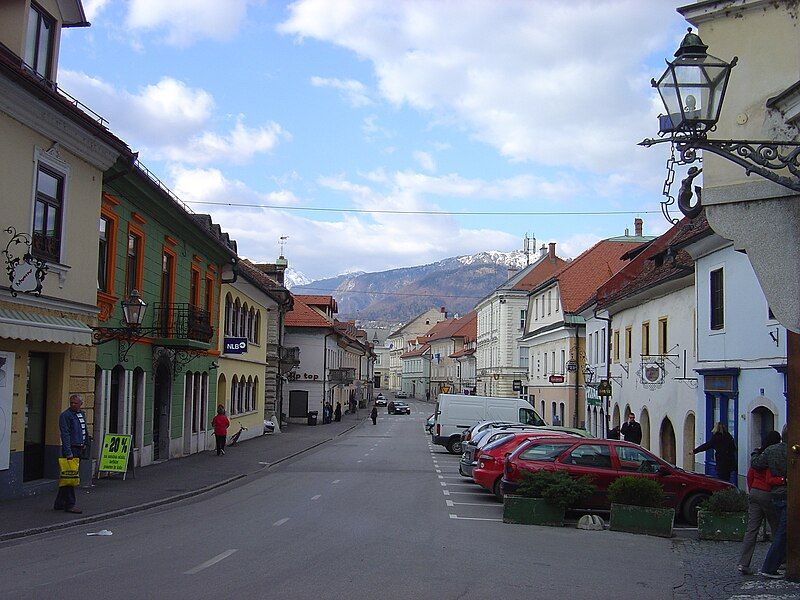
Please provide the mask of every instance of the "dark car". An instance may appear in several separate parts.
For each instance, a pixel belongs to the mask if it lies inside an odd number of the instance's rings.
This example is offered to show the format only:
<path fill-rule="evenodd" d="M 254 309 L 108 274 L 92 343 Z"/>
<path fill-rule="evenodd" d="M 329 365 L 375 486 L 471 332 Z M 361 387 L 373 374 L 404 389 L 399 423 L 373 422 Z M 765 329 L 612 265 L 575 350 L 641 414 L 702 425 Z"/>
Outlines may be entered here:
<path fill-rule="evenodd" d="M 501 488 L 502 494 L 514 493 L 520 483 L 522 471 L 534 472 L 539 470 L 562 471 L 575 478 L 587 475 L 592 479 L 597 491 L 577 508 L 582 509 L 607 511 L 611 508 L 607 492 L 609 486 L 620 476 L 632 476 L 657 480 L 664 488 L 666 506 L 674 508 L 686 521 L 693 525 L 697 523 L 698 505 L 716 491 L 733 488 L 731 484 L 704 475 L 688 472 L 669 464 L 636 444 L 624 441 L 597 439 L 572 439 L 564 437 L 550 440 L 543 438 L 524 443 L 505 459 Z"/>
<path fill-rule="evenodd" d="M 404 402 L 397 401 L 393 401 L 388 404 L 387 411 L 390 414 L 410 414 L 410 406 Z"/>

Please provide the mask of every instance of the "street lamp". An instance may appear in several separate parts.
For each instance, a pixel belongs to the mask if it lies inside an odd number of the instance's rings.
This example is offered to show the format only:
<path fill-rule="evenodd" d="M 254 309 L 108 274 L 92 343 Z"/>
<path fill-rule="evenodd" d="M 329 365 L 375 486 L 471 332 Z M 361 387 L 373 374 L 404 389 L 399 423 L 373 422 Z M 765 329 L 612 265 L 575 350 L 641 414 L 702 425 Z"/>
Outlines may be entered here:
<path fill-rule="evenodd" d="M 669 142 L 672 149 L 663 193 L 668 199 L 661 202 L 663 215 L 672 223 L 679 221 L 670 216 L 668 207 L 677 201 L 669 192 L 674 176 L 674 165 L 686 165 L 701 160 L 697 150 L 710 152 L 743 166 L 748 176 L 753 173 L 800 193 L 800 144 L 792 141 L 720 140 L 708 139 L 707 133 L 713 130 L 719 118 L 731 71 L 738 61 L 737 56 L 728 62 L 708 54 L 700 37 L 689 28 L 672 62 L 667 61 L 667 68 L 658 81 L 652 79 L 650 84 L 657 88 L 667 114 L 659 116 L 659 139 L 646 139 L 638 144 L 647 147 L 660 143 Z M 691 166 L 678 192 L 677 204 L 682 213 L 691 218 L 697 216 L 702 208 L 700 187 L 694 187 L 696 202 L 692 204 L 692 182 L 703 170 Z M 790 176 L 779 174 L 788 169 Z M 679 157 L 675 158 L 676 149 Z"/>
<path fill-rule="evenodd" d="M 138 329 L 143 322 L 145 310 L 147 305 L 141 298 L 137 290 L 132 290 L 129 298 L 121 301 L 124 319 L 127 326 L 132 329 Z"/>

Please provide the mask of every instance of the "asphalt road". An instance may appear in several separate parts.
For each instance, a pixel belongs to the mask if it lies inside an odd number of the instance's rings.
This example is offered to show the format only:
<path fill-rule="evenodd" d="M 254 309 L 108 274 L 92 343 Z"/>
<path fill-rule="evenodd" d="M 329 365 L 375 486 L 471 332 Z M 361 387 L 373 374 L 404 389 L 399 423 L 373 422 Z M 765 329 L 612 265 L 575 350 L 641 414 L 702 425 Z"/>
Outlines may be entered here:
<path fill-rule="evenodd" d="M 615 533 L 502 524 L 500 505 L 457 473 L 457 458 L 430 444 L 422 428 L 432 406 L 411 401 L 412 415 L 392 416 L 381 409 L 376 427 L 368 421 L 347 434 L 243 484 L 169 506 L 69 530 L 45 534 L 0 545 L 1 598 L 175 598 L 400 599 L 425 598 L 431 600 L 466 599 L 668 599 L 682 576 L 669 540 Z M 86 536 L 103 528 L 113 532 L 112 536 Z"/>

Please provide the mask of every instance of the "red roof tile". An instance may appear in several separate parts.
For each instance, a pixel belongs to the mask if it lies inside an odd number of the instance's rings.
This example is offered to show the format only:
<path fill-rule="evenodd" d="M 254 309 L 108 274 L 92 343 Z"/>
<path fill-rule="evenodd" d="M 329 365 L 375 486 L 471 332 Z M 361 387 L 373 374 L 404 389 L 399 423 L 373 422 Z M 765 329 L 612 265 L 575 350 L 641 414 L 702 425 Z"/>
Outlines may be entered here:
<path fill-rule="evenodd" d="M 284 323 L 286 327 L 332 327 L 333 323 L 328 320 L 307 305 L 301 300 L 302 296 L 294 296 L 294 305 L 292 310 L 286 313 Z"/>
<path fill-rule="evenodd" d="M 411 351 L 404 352 L 401 356 L 401 358 L 408 358 L 422 355 L 431 348 L 428 344 L 421 345 L 421 347 Z"/>
<path fill-rule="evenodd" d="M 473 310 L 468 313 L 463 318 L 459 320 L 460 326 L 453 334 L 452 337 L 462 337 L 465 343 L 477 340 L 477 311 Z"/>
<path fill-rule="evenodd" d="M 552 261 L 548 256 L 542 260 L 527 274 L 518 282 L 514 285 L 512 289 L 517 290 L 530 291 L 540 284 L 552 277 L 553 274 L 565 266 L 568 262 L 556 256 Z"/>
<path fill-rule="evenodd" d="M 335 299 L 329 295 L 308 295 L 296 294 L 294 298 L 299 298 L 304 304 L 311 306 L 315 306 L 330 307 L 334 313 L 338 311 L 338 307 Z"/>

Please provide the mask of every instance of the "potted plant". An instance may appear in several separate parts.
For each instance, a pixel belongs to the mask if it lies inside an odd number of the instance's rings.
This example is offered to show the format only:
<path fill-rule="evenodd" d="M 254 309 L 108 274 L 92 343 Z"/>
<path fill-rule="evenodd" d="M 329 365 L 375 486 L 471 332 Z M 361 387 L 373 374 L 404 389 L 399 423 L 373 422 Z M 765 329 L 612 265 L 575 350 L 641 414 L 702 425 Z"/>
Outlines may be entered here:
<path fill-rule="evenodd" d="M 611 504 L 610 530 L 646 534 L 664 537 L 671 537 L 675 513 L 674 508 L 663 508 L 664 496 L 663 486 L 657 481 L 645 477 L 623 476 L 614 481 L 608 488 L 608 493 Z"/>
<path fill-rule="evenodd" d="M 504 495 L 504 505 L 503 522 L 510 523 L 563 526 L 565 509 L 574 506 L 592 494 L 595 489 L 587 476 L 575 479 L 563 472 L 540 470 L 532 473 L 523 470 L 521 483 L 517 490 L 517 495 Z"/>
<path fill-rule="evenodd" d="M 701 504 L 698 513 L 698 522 L 699 538 L 703 540 L 742 541 L 746 530 L 748 502 L 747 494 L 734 487 L 715 492 Z"/>

